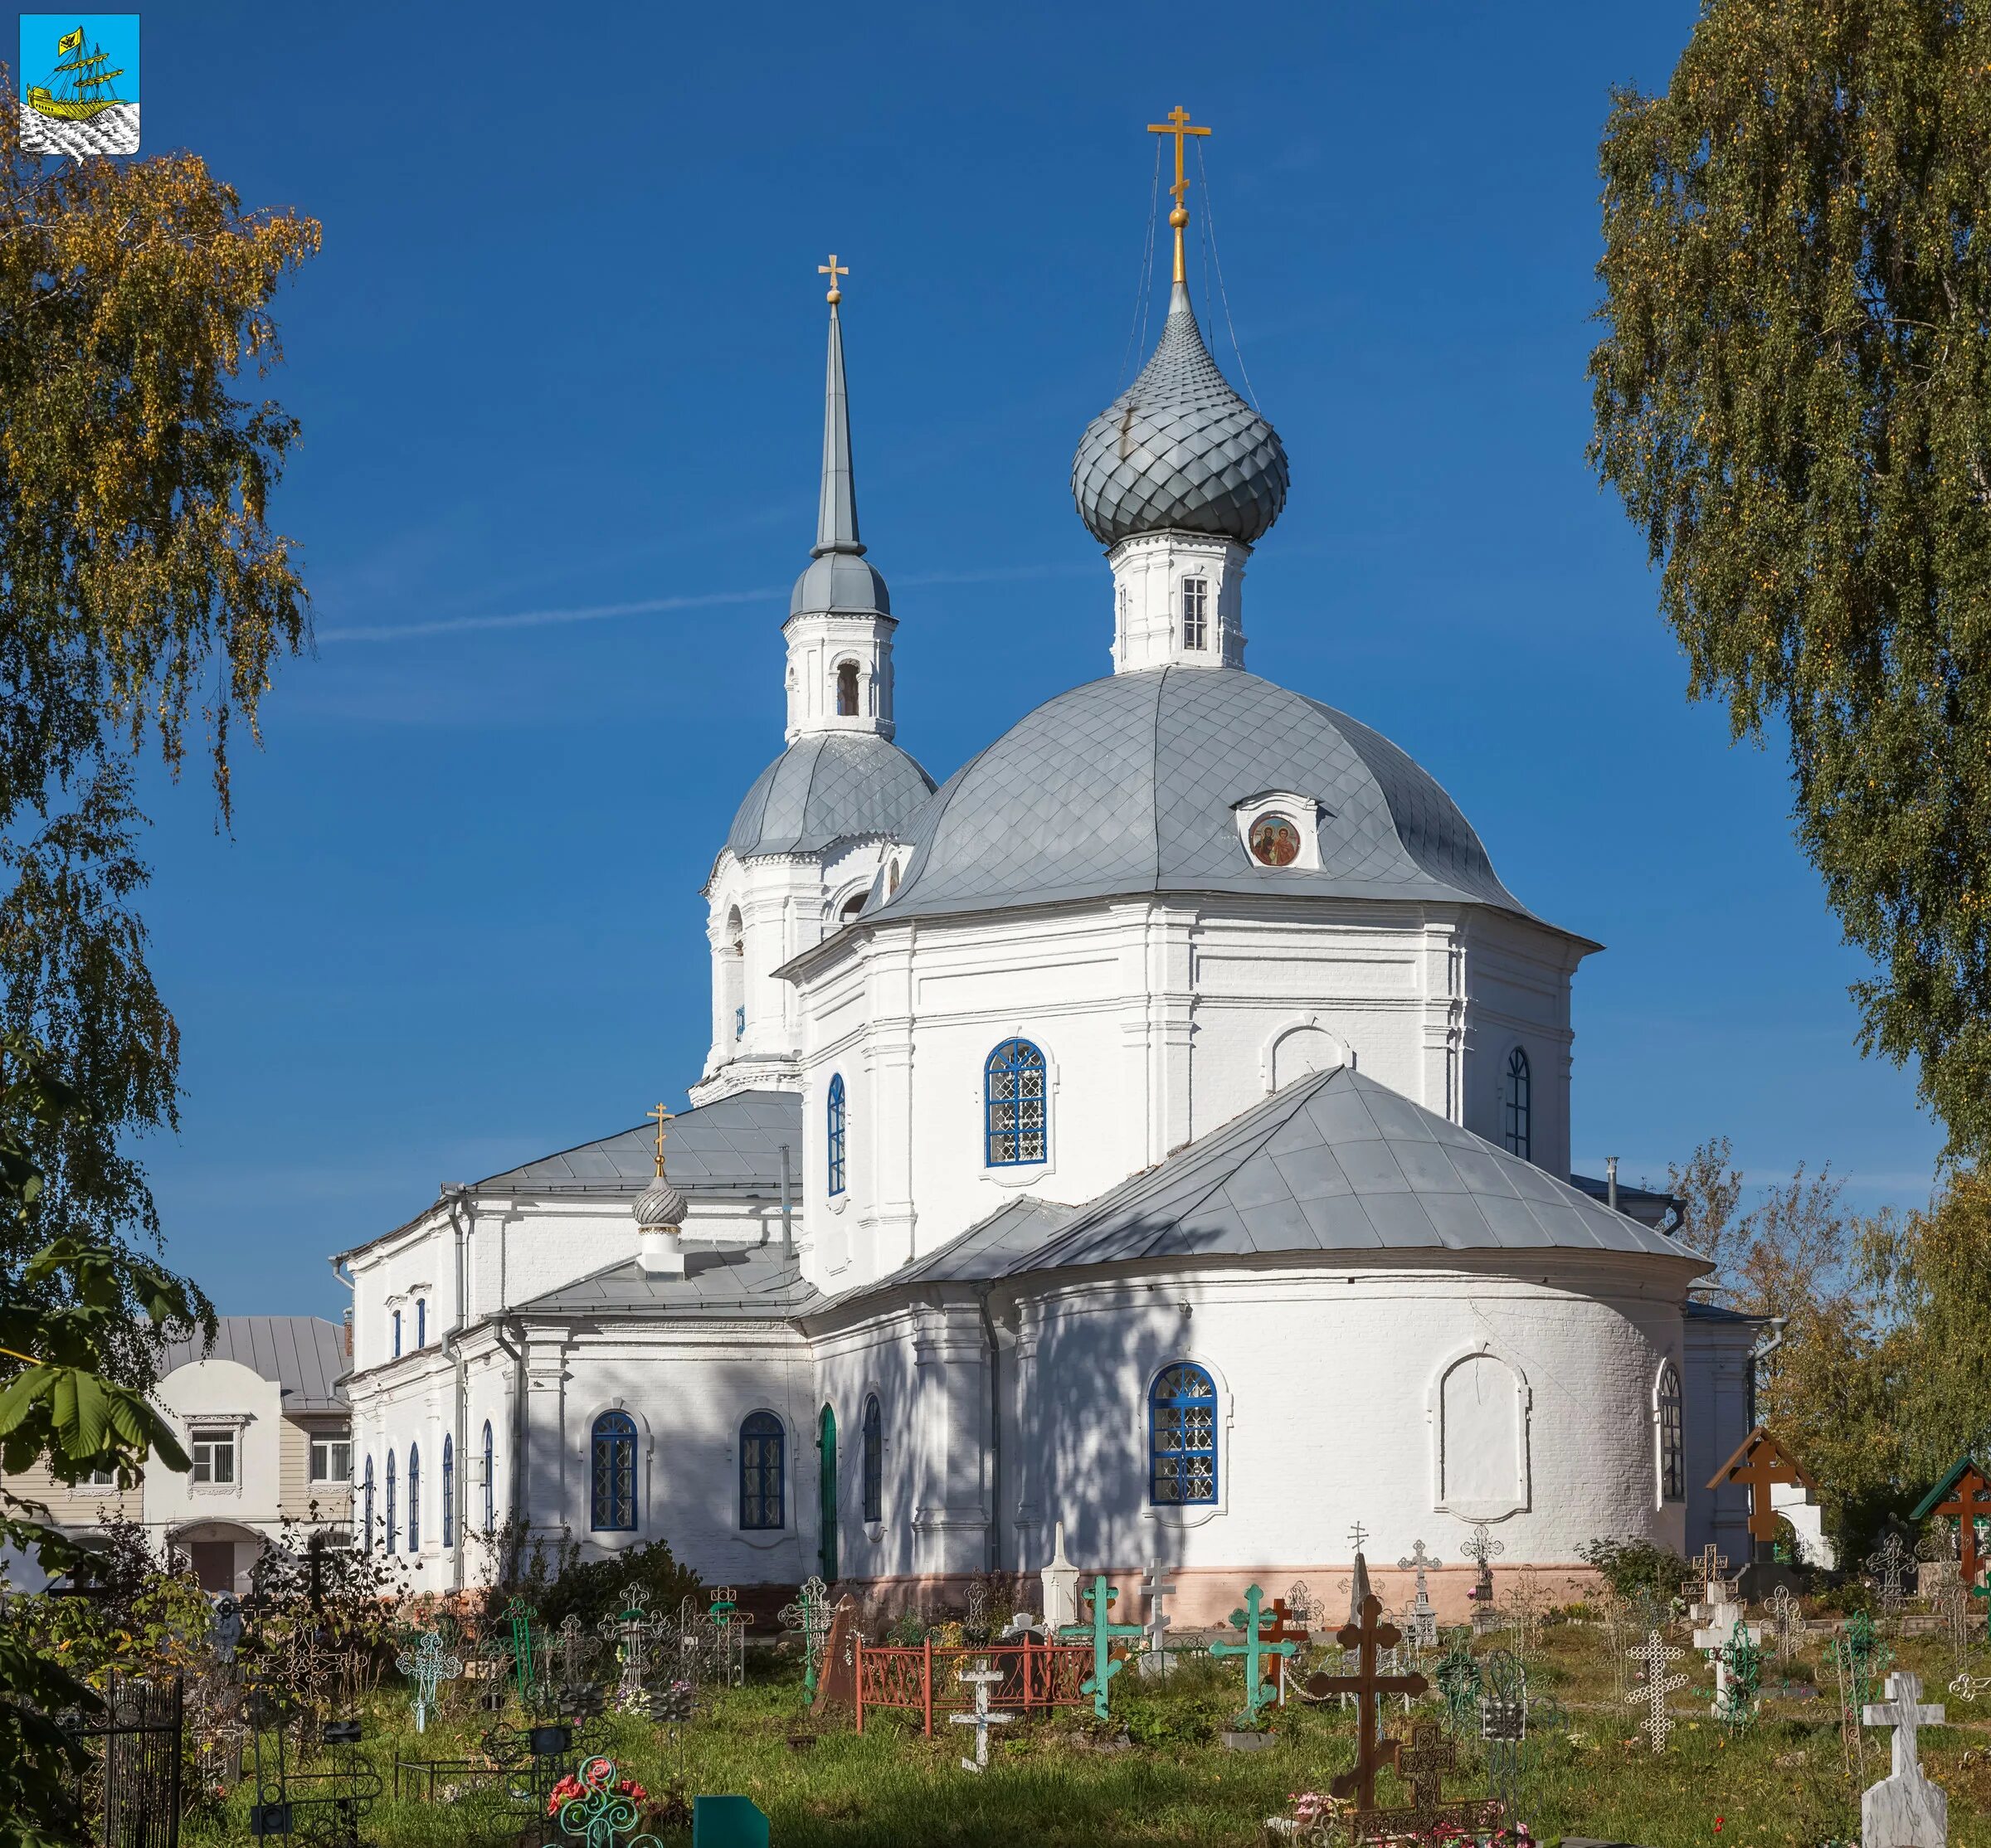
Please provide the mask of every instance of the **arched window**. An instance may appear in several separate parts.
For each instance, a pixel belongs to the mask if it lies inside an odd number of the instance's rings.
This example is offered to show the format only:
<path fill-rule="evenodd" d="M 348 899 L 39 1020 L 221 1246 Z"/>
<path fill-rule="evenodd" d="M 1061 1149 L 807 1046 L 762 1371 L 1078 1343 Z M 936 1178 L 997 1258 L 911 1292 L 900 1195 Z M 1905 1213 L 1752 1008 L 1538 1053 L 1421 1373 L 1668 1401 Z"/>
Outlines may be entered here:
<path fill-rule="evenodd" d="M 719 989 L 724 1015 L 723 1032 L 729 1032 L 735 1041 L 744 1036 L 745 1014 L 743 923 L 737 906 L 730 910 L 724 927 L 724 941 L 719 960 Z"/>
<path fill-rule="evenodd" d="M 859 669 L 856 662 L 845 661 L 838 665 L 836 671 L 836 688 L 837 712 L 839 716 L 859 716 Z"/>
<path fill-rule="evenodd" d="M 846 1186 L 846 1097 L 845 1083 L 840 1074 L 833 1075 L 828 1089 L 826 1111 L 827 1157 L 827 1191 L 831 1197 L 843 1194 Z"/>
<path fill-rule="evenodd" d="M 411 1554 L 420 1549 L 420 1471 L 418 1446 L 411 1443 L 408 1473 L 407 1547 Z"/>
<path fill-rule="evenodd" d="M 365 1459 L 363 1483 L 363 1544 L 365 1550 L 370 1553 L 375 1545 L 375 1475 L 373 1461 L 370 1454 Z"/>
<path fill-rule="evenodd" d="M 1157 1506 L 1212 1505 L 1218 1500 L 1218 1461 L 1216 1445 L 1217 1401 L 1214 1384 L 1207 1371 L 1194 1364 L 1177 1363 L 1164 1368 L 1156 1378 L 1150 1393 L 1150 1502 Z"/>
<path fill-rule="evenodd" d="M 1185 649 L 1200 650 L 1207 649 L 1208 579 L 1198 576 L 1184 578 L 1181 584 L 1183 644 Z"/>
<path fill-rule="evenodd" d="M 415 1345 L 418 1350 L 425 1347 L 426 1343 L 426 1297 L 416 1301 L 416 1330 Z"/>
<path fill-rule="evenodd" d="M 842 907 L 839 913 L 839 925 L 846 924 L 856 919 L 862 913 L 867 894 L 860 891 L 851 897 Z"/>
<path fill-rule="evenodd" d="M 751 1413 L 742 1424 L 740 1437 L 740 1467 L 741 1527 L 751 1530 L 781 1529 L 785 1525 L 785 1429 L 779 1417 L 765 1411 Z"/>
<path fill-rule="evenodd" d="M 488 1535 L 494 1532 L 494 1448 L 493 1428 L 489 1420 L 484 1422 L 482 1436 L 483 1469 L 483 1496 L 484 1531 Z"/>
<path fill-rule="evenodd" d="M 1045 1059 L 1041 1051 L 1030 1042 L 1019 1038 L 1003 1042 L 990 1055 L 985 1068 L 985 1145 L 986 1165 L 1000 1166 L 1044 1163 L 1048 1159 L 1048 1106 Z"/>
<path fill-rule="evenodd" d="M 591 1528 L 596 1531 L 633 1531 L 636 1525 L 636 1428 L 633 1418 L 624 1411 L 612 1410 L 598 1416 L 591 1429 Z"/>
<path fill-rule="evenodd" d="M 1525 1051 L 1517 1046 L 1512 1050 L 1506 1069 L 1503 1132 L 1506 1149 L 1525 1160 L 1531 1159 L 1531 1084 L 1530 1064 Z"/>
<path fill-rule="evenodd" d="M 392 1311 L 392 1357 L 398 1358 L 402 1351 L 402 1312 L 397 1308 Z"/>
<path fill-rule="evenodd" d="M 883 1434 L 882 1427 L 882 1408 L 876 1394 L 868 1397 L 864 1408 L 862 1430 L 862 1482 L 864 1519 L 868 1524 L 883 1521 L 882 1470 Z"/>
<path fill-rule="evenodd" d="M 391 1449 L 387 1454 L 386 1469 L 385 1522 L 386 1550 L 391 1554 L 396 1552 L 397 1545 L 397 1533 L 396 1495 L 396 1456 Z"/>
<path fill-rule="evenodd" d="M 1672 1502 L 1685 1500 L 1684 1455 L 1682 1389 L 1679 1374 L 1670 1359 L 1662 1364 L 1656 1391 L 1657 1460 L 1662 1501 Z"/>
<path fill-rule="evenodd" d="M 441 1490 L 441 1525 L 442 1546 L 446 1549 L 454 1544 L 454 1465 L 453 1437 L 445 1434 L 442 1457 Z"/>

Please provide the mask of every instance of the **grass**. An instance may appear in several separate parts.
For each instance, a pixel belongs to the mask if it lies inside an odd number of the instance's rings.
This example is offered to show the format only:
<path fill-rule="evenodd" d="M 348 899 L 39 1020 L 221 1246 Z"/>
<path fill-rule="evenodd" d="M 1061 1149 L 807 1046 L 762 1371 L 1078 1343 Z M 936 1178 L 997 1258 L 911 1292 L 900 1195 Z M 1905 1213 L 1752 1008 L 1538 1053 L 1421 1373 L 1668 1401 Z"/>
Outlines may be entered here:
<path fill-rule="evenodd" d="M 1069 1716 L 1002 1729 L 982 1778 L 958 1768 L 968 1729 L 950 1726 L 929 1741 L 893 1714 L 868 1722 L 861 1739 L 841 1715 L 819 1729 L 807 1723 L 793 1663 L 762 1660 L 746 1688 L 704 1694 L 696 1722 L 672 1738 L 628 1718 L 607 1720 L 605 1749 L 656 1798 L 675 1777 L 689 1793 L 744 1793 L 770 1816 L 774 1848 L 1045 1848 L 1261 1843 L 1265 1817 L 1288 1812 L 1292 1792 L 1322 1789 L 1354 1760 L 1353 1714 L 1293 1703 L 1274 1719 L 1275 1743 L 1256 1754 L 1223 1750 L 1215 1735 L 1239 1701 L 1238 1670 L 1193 1667 L 1159 1690 L 1127 1673 L 1114 1683 L 1116 1726 L 1108 1731 Z M 1521 1812 L 1539 1840 L 1550 1844 L 1566 1831 L 1663 1848 L 1804 1847 L 1857 1839 L 1859 1789 L 1887 1773 L 1888 1733 L 1867 1729 L 1864 1777 L 1846 1771 L 1832 1675 L 1814 1642 L 1789 1673 L 1794 1684 L 1817 1680 L 1822 1699 L 1799 1701 L 1773 1692 L 1783 1673 L 1772 1664 L 1762 1722 L 1735 1738 L 1708 1716 L 1710 1673 L 1690 1651 L 1676 1666 L 1694 1674 L 1671 1705 L 1677 1724 L 1667 1751 L 1653 1755 L 1634 1729 L 1642 1710 L 1619 1699 L 1600 1630 L 1575 1623 L 1549 1628 L 1530 1661 L 1531 1690 L 1565 1704 L 1569 1725 L 1530 1740 Z M 1921 1733 L 1924 1767 L 1949 1792 L 1952 1848 L 1991 1848 L 1991 1696 L 1964 1706 L 1944 1693 L 1953 1671 L 1946 1645 L 1913 1637 L 1896 1644 L 1897 1664 L 1922 1674 L 1925 1700 L 1950 1700 L 1951 1724 Z M 395 1802 L 384 1793 L 362 1832 L 381 1848 L 455 1848 L 516 1836 L 474 1803 Z M 484 1717 L 445 1710 L 418 1739 L 400 1695 L 383 1690 L 369 1702 L 365 1749 L 391 1792 L 394 1756 L 473 1756 Z M 224 1811 L 189 1823 L 189 1844 L 246 1841 L 246 1792 L 238 1791 Z M 1477 1741 L 1465 1742 L 1447 1797 L 1482 1794 L 1486 1785 Z M 789 1734 L 820 1730 L 812 1749 L 791 1750 Z M 1385 1773 L 1380 1795 L 1392 1804 L 1407 1795 Z M 448 1691 L 470 1708 L 471 1690 L 461 1683 Z M 1391 1730 L 1407 1726 L 1393 1703 Z"/>

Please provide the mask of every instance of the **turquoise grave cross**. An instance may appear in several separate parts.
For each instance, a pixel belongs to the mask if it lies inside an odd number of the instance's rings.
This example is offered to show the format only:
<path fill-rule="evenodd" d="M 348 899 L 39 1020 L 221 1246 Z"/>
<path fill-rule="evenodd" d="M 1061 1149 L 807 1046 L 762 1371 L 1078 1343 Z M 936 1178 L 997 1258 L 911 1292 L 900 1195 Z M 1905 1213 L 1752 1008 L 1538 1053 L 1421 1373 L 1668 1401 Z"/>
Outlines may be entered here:
<path fill-rule="evenodd" d="M 1239 1644 L 1211 1643 L 1208 1652 L 1215 1656 L 1242 1656 L 1244 1663 L 1246 1707 L 1239 1718 L 1243 1726 L 1255 1726 L 1262 1709 L 1273 1698 L 1263 1679 L 1262 1666 L 1265 1656 L 1290 1657 L 1297 1647 L 1292 1641 L 1267 1642 L 1262 1627 L 1271 1620 L 1271 1613 L 1262 1611 L 1262 1588 L 1254 1583 L 1247 1590 L 1244 1606 L 1231 1613 L 1229 1622 L 1244 1632 L 1244 1641 Z"/>
<path fill-rule="evenodd" d="M 438 1682 L 459 1678 L 464 1670 L 460 1658 L 445 1651 L 442 1636 L 436 1631 L 423 1632 L 412 1651 L 403 1651 L 397 1656 L 395 1666 L 413 1684 L 413 1709 L 416 1733 L 425 1732 L 427 1714 L 436 1703 Z"/>
<path fill-rule="evenodd" d="M 804 1691 L 806 1699 L 813 1700 L 817 1681 L 817 1670 L 832 1617 L 826 1586 L 820 1576 L 812 1575 L 801 1585 L 796 1601 L 784 1607 L 776 1615 L 785 1627 L 799 1632 L 802 1641 L 805 1666 Z"/>
<path fill-rule="evenodd" d="M 1103 1574 L 1095 1575 L 1094 1584 L 1081 1595 L 1093 1605 L 1091 1622 L 1063 1627 L 1058 1633 L 1062 1638 L 1083 1641 L 1089 1638 L 1093 1645 L 1094 1662 L 1092 1675 L 1081 1684 L 1081 1692 L 1093 1694 L 1095 1715 L 1103 1720 L 1109 1717 L 1109 1687 L 1111 1678 L 1120 1671 L 1124 1662 L 1109 1659 L 1112 1640 L 1145 1635 L 1143 1625 L 1112 1623 L 1109 1607 L 1118 1596 Z"/>

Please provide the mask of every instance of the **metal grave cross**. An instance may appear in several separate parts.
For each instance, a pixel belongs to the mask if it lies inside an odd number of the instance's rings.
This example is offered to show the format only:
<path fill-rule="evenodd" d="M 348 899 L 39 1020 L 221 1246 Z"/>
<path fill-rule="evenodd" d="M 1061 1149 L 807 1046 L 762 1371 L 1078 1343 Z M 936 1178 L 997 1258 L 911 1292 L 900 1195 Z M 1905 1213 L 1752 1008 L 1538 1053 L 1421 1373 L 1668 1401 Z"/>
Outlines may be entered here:
<path fill-rule="evenodd" d="M 973 1686 L 976 1705 L 971 1712 L 950 1715 L 951 1723 L 975 1727 L 975 1756 L 960 1760 L 962 1769 L 978 1773 L 986 1770 L 988 1762 L 989 1727 L 1013 1722 L 1015 1714 L 991 1710 L 991 1690 L 1005 1678 L 1002 1671 L 991 1667 L 987 1657 L 981 1657 L 975 1669 L 961 1668 L 957 1679 Z"/>
<path fill-rule="evenodd" d="M 509 1601 L 500 1616 L 506 1631 L 498 1640 L 499 1653 L 509 1656 L 511 1661 L 515 1690 L 522 1703 L 528 1700 L 533 1678 L 533 1650 L 532 1622 L 537 1612 L 515 1594 Z"/>
<path fill-rule="evenodd" d="M 1705 1546 L 1702 1552 L 1692 1564 L 1698 1590 L 1697 1604 L 1710 1605 L 1719 1601 L 1718 1593 L 1724 1583 L 1728 1560 L 1711 1541 Z"/>
<path fill-rule="evenodd" d="M 804 1692 L 806 1698 L 813 1699 L 818 1679 L 818 1668 L 831 1620 L 828 1588 L 820 1576 L 812 1575 L 803 1583 L 794 1602 L 782 1607 L 776 1616 L 784 1627 L 798 1632 L 801 1637 L 805 1664 Z M 979 1583 L 971 1589 L 981 1589 Z"/>
<path fill-rule="evenodd" d="M 243 1633 L 244 1623 L 239 1606 L 232 1596 L 223 1596 L 216 1601 L 212 1638 L 217 1663 L 226 1665 L 233 1664 L 236 1647 Z"/>
<path fill-rule="evenodd" d="M 1474 1839 L 1482 1831 L 1499 1825 L 1503 1808 L 1498 1798 L 1463 1800 L 1447 1804 L 1442 1796 L 1443 1777 L 1456 1767 L 1457 1747 L 1435 1720 L 1425 1719 L 1414 1724 L 1409 1745 L 1400 1745 L 1396 1763 L 1398 1775 L 1412 1787 L 1411 1803 L 1402 1808 L 1377 1812 L 1369 1806 L 1354 1819 L 1357 1840 L 1384 1837 L 1423 1841 L 1436 1839 L 1441 1831 L 1459 1830 Z"/>
<path fill-rule="evenodd" d="M 1382 1622 L 1381 1600 L 1366 1590 L 1366 1563 L 1359 1554 L 1356 1568 L 1363 1588 L 1360 1622 L 1343 1627 L 1335 1639 L 1344 1649 L 1356 1652 L 1355 1672 L 1334 1676 L 1322 1672 L 1308 1676 L 1301 1690 L 1314 1700 L 1343 1693 L 1356 1695 L 1358 1703 L 1358 1749 L 1356 1769 L 1335 1778 L 1330 1792 L 1337 1797 L 1355 1796 L 1358 1809 L 1374 1809 L 1375 1773 L 1382 1764 L 1396 1763 L 1400 1741 L 1378 1738 L 1381 1699 L 1391 1693 L 1420 1695 L 1429 1685 L 1420 1672 L 1388 1675 L 1380 1673 L 1379 1653 L 1398 1644 L 1401 1633 Z"/>
<path fill-rule="evenodd" d="M 721 1587 L 714 1593 L 708 1614 L 713 1632 L 715 1657 L 720 1673 L 728 1685 L 739 1686 L 744 1682 L 745 1628 L 754 1622 L 751 1615 L 738 1609 L 734 1588 Z"/>
<path fill-rule="evenodd" d="M 1717 1655 L 1718 1684 L 1716 1716 L 1734 1729 L 1751 1726 L 1757 1714 L 1761 1679 L 1762 1651 L 1760 1646 L 1760 1631 L 1737 1617 L 1729 1641 Z"/>
<path fill-rule="evenodd" d="M 395 1666 L 413 1685 L 413 1709 L 416 1733 L 425 1732 L 427 1714 L 435 1704 L 439 1682 L 454 1680 L 463 1675 L 463 1663 L 458 1656 L 445 1651 L 442 1636 L 436 1631 L 424 1632 L 412 1651 L 403 1651 L 397 1656 Z"/>
<path fill-rule="evenodd" d="M 1427 1554 L 1425 1544 L 1421 1539 L 1415 1542 L 1411 1554 L 1399 1559 L 1399 1569 L 1415 1571 L 1415 1597 L 1409 1612 L 1412 1641 L 1419 1650 L 1434 1648 L 1437 1640 L 1436 1612 L 1428 1597 L 1427 1570 L 1442 1566 L 1442 1559 Z"/>
<path fill-rule="evenodd" d="M 1876 1581 L 1883 1617 L 1891 1618 L 1898 1615 L 1904 1599 L 1908 1565 L 1911 1558 L 1898 1531 L 1890 1529 L 1881 1548 L 1863 1563 L 1863 1571 Z"/>
<path fill-rule="evenodd" d="M 1920 1726 L 1944 1724 L 1946 1712 L 1941 1705 L 1920 1705 L 1923 1686 L 1920 1676 L 1907 1671 L 1891 1671 L 1886 1682 L 1886 1702 L 1864 1705 L 1862 1713 L 1863 1724 L 1892 1726 L 1891 1776 L 1920 1776 L 1917 1735 Z"/>
<path fill-rule="evenodd" d="M 1633 1690 L 1625 1697 L 1629 1703 L 1647 1705 L 1648 1713 L 1641 1724 L 1654 1752 L 1663 1750 L 1674 1724 L 1665 1706 L 1666 1695 L 1689 1685 L 1685 1674 L 1666 1674 L 1666 1664 L 1680 1657 L 1682 1651 L 1666 1644 L 1662 1631 L 1653 1629 L 1644 1644 L 1628 1652 L 1628 1660 L 1643 1664 L 1647 1675 L 1644 1688 Z"/>
<path fill-rule="evenodd" d="M 1273 1698 L 1263 1680 L 1263 1661 L 1267 1655 L 1283 1659 L 1294 1654 L 1296 1646 L 1289 1641 L 1274 1642 L 1268 1640 L 1263 1627 L 1271 1620 L 1271 1612 L 1263 1608 L 1263 1590 L 1255 1582 L 1247 1588 L 1244 1605 L 1230 1614 L 1229 1623 L 1243 1632 L 1244 1640 L 1239 1643 L 1211 1643 L 1208 1652 L 1215 1657 L 1235 1656 L 1244 1658 L 1246 1708 L 1238 1717 L 1239 1724 L 1247 1728 L 1255 1725 L 1263 1706 Z"/>
<path fill-rule="evenodd" d="M 1470 1631 L 1463 1626 L 1453 1632 L 1451 1642 L 1435 1666 L 1435 1680 L 1446 1709 L 1447 1723 L 1454 1734 L 1462 1735 L 1483 1690 L 1482 1668 L 1472 1653 Z"/>
<path fill-rule="evenodd" d="M 1358 1518 L 1348 1531 L 1347 1536 L 1352 1551 L 1358 1553 L 1363 1551 L 1370 1534 Z"/>
<path fill-rule="evenodd" d="M 1165 1601 L 1174 1595 L 1177 1588 L 1175 1581 L 1167 1576 L 1169 1568 L 1157 1559 L 1144 1569 L 1142 1588 L 1148 1612 L 1146 1627 L 1147 1646 L 1149 1653 L 1165 1661 L 1167 1649 L 1166 1633 L 1174 1621 L 1166 1612 Z"/>
<path fill-rule="evenodd" d="M 1769 1604 L 1769 1625 L 1778 1660 L 1787 1661 L 1797 1654 L 1804 1625 L 1801 1603 L 1787 1584 L 1779 1583 L 1772 1593 Z"/>
<path fill-rule="evenodd" d="M 615 1698 L 618 1708 L 630 1709 L 642 1703 L 648 1664 L 648 1645 L 657 1636 L 658 1623 L 647 1608 L 650 1593 L 640 1586 L 630 1593 L 628 1604 L 622 1611 L 603 1618 L 598 1627 L 602 1640 L 614 1649 L 619 1666 Z"/>
<path fill-rule="evenodd" d="M 1141 1624 L 1115 1624 L 1110 1619 L 1110 1607 L 1118 1595 L 1103 1574 L 1096 1574 L 1093 1586 L 1081 1594 L 1093 1606 L 1090 1622 L 1062 1627 L 1058 1633 L 1064 1639 L 1091 1641 L 1093 1652 L 1093 1675 L 1081 1684 L 1080 1692 L 1093 1695 L 1095 1715 L 1103 1720 L 1109 1717 L 1109 1682 L 1125 1664 L 1110 1657 L 1112 1640 L 1143 1636 L 1146 1632 Z"/>
<path fill-rule="evenodd" d="M 1475 1524 L 1471 1538 L 1461 1549 L 1466 1557 L 1473 1560 L 1477 1567 L 1477 1579 L 1468 1597 L 1482 1607 L 1477 1617 L 1482 1619 L 1490 1617 L 1495 1594 L 1491 1560 L 1505 1553 L 1504 1543 L 1493 1539 L 1486 1523 Z"/>

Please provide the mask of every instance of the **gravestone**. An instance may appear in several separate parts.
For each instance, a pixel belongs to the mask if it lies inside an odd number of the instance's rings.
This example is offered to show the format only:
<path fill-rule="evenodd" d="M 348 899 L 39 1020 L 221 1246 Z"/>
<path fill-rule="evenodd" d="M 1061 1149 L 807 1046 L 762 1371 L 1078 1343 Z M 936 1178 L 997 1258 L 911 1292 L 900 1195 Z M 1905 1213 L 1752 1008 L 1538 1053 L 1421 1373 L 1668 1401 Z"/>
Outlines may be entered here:
<path fill-rule="evenodd" d="M 1054 1632 L 1066 1626 L 1077 1624 L 1080 1620 L 1078 1604 L 1079 1571 L 1066 1556 L 1063 1520 L 1055 1524 L 1054 1554 L 1050 1562 L 1039 1573 L 1045 1627 Z"/>
<path fill-rule="evenodd" d="M 1925 1776 L 1919 1763 L 1917 1734 L 1920 1726 L 1942 1724 L 1945 1716 L 1943 1706 L 1920 1705 L 1921 1680 L 1911 1672 L 1890 1673 L 1886 1684 L 1887 1702 L 1865 1706 L 1862 1718 L 1866 1724 L 1892 1727 L 1891 1776 L 1867 1789 L 1862 1799 L 1862 1848 L 1947 1848 L 1947 1800 L 1944 1791 Z"/>
<path fill-rule="evenodd" d="M 975 1727 L 975 1756 L 960 1760 L 962 1769 L 977 1773 L 986 1771 L 988 1761 L 989 1728 L 1012 1722 L 1015 1717 L 1011 1713 L 992 1711 L 990 1705 L 991 1689 L 1004 1679 L 1003 1671 L 991 1668 L 985 1656 L 973 1670 L 964 1667 L 958 1671 L 958 1680 L 974 1687 L 975 1707 L 971 1713 L 951 1714 L 951 1723 Z"/>

